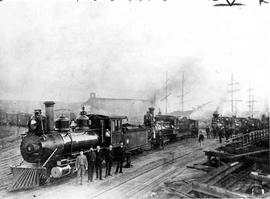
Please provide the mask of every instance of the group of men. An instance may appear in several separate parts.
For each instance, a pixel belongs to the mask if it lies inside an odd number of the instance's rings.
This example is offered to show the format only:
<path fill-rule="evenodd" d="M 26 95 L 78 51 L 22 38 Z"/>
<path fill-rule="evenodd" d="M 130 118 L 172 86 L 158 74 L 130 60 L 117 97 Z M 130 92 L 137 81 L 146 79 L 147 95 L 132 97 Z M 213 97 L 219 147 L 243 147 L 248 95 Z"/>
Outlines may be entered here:
<path fill-rule="evenodd" d="M 114 149 L 112 145 L 108 145 L 110 147 L 101 149 L 98 145 L 95 150 L 92 145 L 90 148 L 90 151 L 84 155 L 82 150 L 80 151 L 80 155 L 76 158 L 77 180 L 77 184 L 80 177 L 80 184 L 82 184 L 84 175 L 86 170 L 88 170 L 88 182 L 92 182 L 93 181 L 94 171 L 95 168 L 96 172 L 96 179 L 98 179 L 102 180 L 102 163 L 105 161 L 106 168 L 105 177 L 111 176 L 111 170 L 114 158 L 115 160 L 116 158 L 117 164 L 115 174 L 120 173 L 122 173 L 123 164 L 125 157 L 125 149 L 123 143 L 124 142 L 120 142 L 120 146 Z"/>

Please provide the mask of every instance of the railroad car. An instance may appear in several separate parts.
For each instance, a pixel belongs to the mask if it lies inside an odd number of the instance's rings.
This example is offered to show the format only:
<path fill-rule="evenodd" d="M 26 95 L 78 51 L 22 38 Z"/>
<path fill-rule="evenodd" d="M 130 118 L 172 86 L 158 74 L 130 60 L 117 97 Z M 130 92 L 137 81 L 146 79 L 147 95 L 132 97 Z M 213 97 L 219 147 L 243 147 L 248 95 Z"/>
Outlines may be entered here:
<path fill-rule="evenodd" d="M 156 133 L 157 135 L 162 137 L 163 141 L 164 142 L 166 143 L 171 141 L 175 141 L 177 138 L 177 134 L 179 131 L 179 121 L 177 117 L 169 115 L 156 115 L 155 118 L 155 125 Z"/>
<path fill-rule="evenodd" d="M 193 137 L 197 137 L 198 135 L 198 120 L 189 119 L 185 117 L 184 117 L 179 120 L 179 133 L 181 137 L 188 137 L 192 136 Z"/>

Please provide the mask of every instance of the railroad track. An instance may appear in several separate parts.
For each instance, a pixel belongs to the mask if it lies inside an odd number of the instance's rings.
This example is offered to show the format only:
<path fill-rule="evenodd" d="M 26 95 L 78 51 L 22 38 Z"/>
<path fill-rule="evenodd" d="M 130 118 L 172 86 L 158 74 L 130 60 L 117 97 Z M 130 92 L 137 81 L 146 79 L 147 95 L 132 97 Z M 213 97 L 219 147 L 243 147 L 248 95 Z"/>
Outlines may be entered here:
<path fill-rule="evenodd" d="M 145 175 L 153 170 L 155 171 L 160 168 L 161 170 L 163 168 L 167 171 L 166 176 L 171 175 L 177 174 L 181 169 L 178 169 L 186 166 L 181 166 L 172 170 L 168 169 L 172 162 L 172 158 L 174 159 L 173 161 L 176 162 L 182 158 L 188 157 L 193 157 L 191 153 L 195 152 L 195 154 L 198 150 L 202 151 L 197 144 L 194 139 L 189 139 L 188 142 L 184 141 L 180 141 L 166 146 L 163 150 L 158 150 L 146 151 L 145 153 L 138 156 L 133 156 L 134 163 L 134 167 L 131 169 L 127 169 L 125 173 L 121 175 L 117 175 L 107 180 L 101 181 L 97 181 L 91 185 L 94 189 L 97 188 L 97 191 L 92 195 L 90 195 L 94 198 L 98 198 L 105 194 L 105 195 L 123 185 L 127 184 L 129 181 L 136 180 L 142 176 Z M 158 177 L 153 174 L 147 179 L 148 183 L 145 188 L 137 187 L 137 192 L 141 194 L 145 193 L 149 191 L 153 184 L 159 184 L 167 180 L 167 177 Z M 51 183 L 49 186 L 45 186 L 49 190 L 53 192 L 53 184 L 65 184 L 69 186 L 74 184 L 75 180 L 73 176 L 69 178 L 65 179 Z M 43 196 L 43 188 L 39 187 L 41 188 L 35 189 L 35 195 Z M 9 182 L 11 182 L 12 175 L 10 175 Z M 139 162 L 143 162 L 143 165 L 139 164 Z M 124 189 L 122 193 L 126 193 Z M 133 194 L 133 191 L 129 192 Z M 10 164 L 7 168 L 9 169 Z M 30 195 L 31 191 L 28 192 Z"/>
<path fill-rule="evenodd" d="M 202 151 L 201 147 L 196 147 L 189 149 L 190 148 L 189 144 L 183 144 L 183 146 L 180 146 L 175 149 L 175 156 L 173 161 L 171 160 L 164 161 L 160 160 L 158 164 L 155 164 L 147 169 L 143 168 L 139 168 L 144 172 L 136 172 L 135 170 L 136 175 L 132 175 L 122 181 L 111 186 L 104 190 L 103 190 L 96 194 L 91 195 L 94 198 L 105 198 L 109 197 L 114 198 L 145 198 L 143 197 L 149 198 L 151 192 L 152 192 L 153 188 L 158 187 L 161 183 L 166 182 L 169 178 L 173 178 L 177 176 L 182 174 L 186 169 L 186 165 L 191 162 L 196 162 L 200 157 L 202 160 L 202 154 L 198 153 L 197 154 L 198 150 Z M 179 195 L 192 197 L 185 193 L 178 192 Z M 117 179 L 114 180 L 117 181 Z"/>
<path fill-rule="evenodd" d="M 138 156 L 133 156 L 133 167 L 129 169 L 125 169 L 123 174 L 114 175 L 102 181 L 98 180 L 92 183 L 86 184 L 79 186 L 76 183 L 76 178 L 72 177 L 53 182 L 48 185 L 23 192 L 16 192 L 16 196 L 11 192 L 2 193 L 6 196 L 11 198 L 26 197 L 31 197 L 34 195 L 39 198 L 64 198 L 67 194 L 71 197 L 80 197 L 84 198 L 90 196 L 93 198 L 143 198 L 140 196 L 146 196 L 149 198 L 152 191 L 156 192 L 155 188 L 159 187 L 164 182 L 168 181 L 168 177 L 170 178 L 183 175 L 182 172 L 186 173 L 185 167 L 192 162 L 196 162 L 205 158 L 203 153 L 203 149 L 201 149 L 195 139 L 190 139 L 190 141 L 185 141 L 173 143 L 170 145 L 165 146 L 164 150 L 160 150 L 146 151 L 145 153 Z M 212 147 L 216 142 L 210 140 L 210 142 L 205 142 L 205 147 Z"/>
<path fill-rule="evenodd" d="M 19 145 L 20 147 L 20 139 L 19 139 L 11 145 L 6 146 L 5 148 L 1 149 L 0 162 L 0 168 L 2 168 L 0 171 L 0 180 L 1 178 L 0 187 L 0 191 L 2 191 L 6 189 L 12 181 L 12 174 L 10 168 L 10 166 L 19 165 L 23 160 L 20 154 Z M 165 146 L 164 149 L 150 150 L 145 152 L 139 156 L 134 156 L 134 160 L 138 159 L 139 158 L 143 158 L 148 155 L 151 154 L 163 152 L 170 151 L 171 148 L 176 148 L 174 147 L 178 146 L 181 141 L 176 141 L 178 142 L 175 142 Z M 185 148 L 183 147 L 191 141 L 192 141 L 192 138 L 182 146 L 179 147 L 181 148 Z M 56 180 L 55 183 L 60 183 Z"/>
<path fill-rule="evenodd" d="M 6 189 L 8 186 L 12 181 L 12 176 L 10 168 L 10 166 L 19 164 L 22 162 L 22 158 L 20 154 L 19 147 L 20 143 L 18 139 L 17 141 L 13 142 L 1 149 L 0 160 L 0 169 L 1 167 L 0 174 L 0 180 L 1 178 L 0 185 L 0 191 Z"/>
<path fill-rule="evenodd" d="M 169 162 L 161 163 L 159 164 L 149 168 L 140 173 L 138 173 L 130 179 L 130 178 L 125 179 L 125 180 L 120 183 L 109 188 L 91 197 L 95 198 L 98 198 L 104 194 L 111 191 L 128 182 L 131 180 L 133 180 L 139 177 L 144 175 L 149 172 L 158 169 L 158 168 L 170 163 L 172 161 L 167 161 Z M 188 152 L 190 153 L 187 153 L 179 157 L 178 157 L 174 159 L 178 159 L 186 156 L 192 153 L 193 152 Z M 120 194 L 122 194 L 121 191 L 120 192 L 119 190 Z M 168 174 L 172 172 L 172 171 L 168 173 Z M 153 180 L 152 184 L 154 182 Z M 174 170 L 173 171 L 174 173 Z M 149 184 L 148 185 L 149 187 Z"/>
<path fill-rule="evenodd" d="M 177 167 L 167 168 L 171 166 L 172 162 L 172 161 L 175 162 L 182 158 L 183 158 L 192 154 L 195 150 L 199 150 L 199 148 L 194 149 L 191 149 L 187 151 L 183 154 L 183 153 L 176 154 L 173 160 L 167 159 L 169 160 L 164 161 L 164 159 L 160 159 L 155 165 L 155 163 L 151 166 L 147 168 L 139 168 L 144 172 L 132 172 L 136 174 L 130 176 L 124 180 L 107 188 L 107 189 L 102 191 L 97 194 L 92 196 L 94 198 L 104 198 L 104 195 L 107 196 L 106 194 L 110 194 L 114 198 L 123 198 L 123 196 L 126 198 L 138 198 L 148 192 L 149 192 L 149 187 L 150 189 L 153 185 L 157 185 L 161 183 L 166 181 L 168 178 L 168 176 L 172 177 L 180 174 L 186 169 L 185 167 L 181 169 Z M 133 181 L 137 182 L 136 181 L 136 180 L 145 175 L 145 180 L 142 182 L 138 181 L 136 186 L 133 185 L 137 183 L 130 182 Z M 122 185 L 126 185 L 125 184 L 129 185 L 133 188 L 130 191 L 126 192 L 126 186 L 123 186 L 123 187 L 119 189 Z M 163 172 L 161 176 L 157 175 L 157 171 L 158 173 L 160 169 Z"/>

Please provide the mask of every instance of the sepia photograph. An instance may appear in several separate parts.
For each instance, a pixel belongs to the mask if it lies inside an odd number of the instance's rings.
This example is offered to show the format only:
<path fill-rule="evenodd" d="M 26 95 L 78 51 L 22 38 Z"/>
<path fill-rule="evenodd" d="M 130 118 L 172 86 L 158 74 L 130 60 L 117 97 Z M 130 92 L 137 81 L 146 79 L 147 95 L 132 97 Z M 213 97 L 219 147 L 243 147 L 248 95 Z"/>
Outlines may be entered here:
<path fill-rule="evenodd" d="M 270 82 L 270 0 L 97 0 L 0 0 L 0 198 L 15 199 L 163 199 L 210 198 L 270 198 L 270 144 L 269 121 Z"/>

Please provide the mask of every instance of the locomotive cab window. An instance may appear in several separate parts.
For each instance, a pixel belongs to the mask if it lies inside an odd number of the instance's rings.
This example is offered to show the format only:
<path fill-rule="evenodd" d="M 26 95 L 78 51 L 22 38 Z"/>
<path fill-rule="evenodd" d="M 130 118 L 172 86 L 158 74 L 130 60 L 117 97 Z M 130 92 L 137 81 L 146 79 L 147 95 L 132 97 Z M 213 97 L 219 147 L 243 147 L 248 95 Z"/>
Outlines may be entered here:
<path fill-rule="evenodd" d="M 121 120 L 112 120 L 112 122 L 111 122 L 113 129 L 112 127 L 113 130 L 111 131 L 120 131 L 121 129 Z"/>
<path fill-rule="evenodd" d="M 115 130 L 115 125 L 114 120 L 111 120 L 111 131 L 114 132 Z"/>

